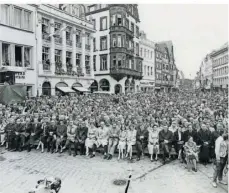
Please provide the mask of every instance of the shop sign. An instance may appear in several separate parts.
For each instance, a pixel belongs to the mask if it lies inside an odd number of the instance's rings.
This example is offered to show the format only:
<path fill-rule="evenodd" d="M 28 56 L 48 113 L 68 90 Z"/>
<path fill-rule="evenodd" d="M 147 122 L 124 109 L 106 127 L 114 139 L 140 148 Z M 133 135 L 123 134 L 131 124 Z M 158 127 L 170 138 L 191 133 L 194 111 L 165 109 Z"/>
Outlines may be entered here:
<path fill-rule="evenodd" d="M 17 72 L 19 73 L 15 73 L 15 79 L 25 79 L 25 72 Z"/>

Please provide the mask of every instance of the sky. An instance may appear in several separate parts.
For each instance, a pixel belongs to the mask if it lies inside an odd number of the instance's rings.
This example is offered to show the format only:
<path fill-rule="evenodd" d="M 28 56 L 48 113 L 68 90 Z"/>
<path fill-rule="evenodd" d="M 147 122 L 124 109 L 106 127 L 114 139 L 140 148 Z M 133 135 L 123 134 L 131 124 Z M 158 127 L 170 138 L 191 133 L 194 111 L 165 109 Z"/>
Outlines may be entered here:
<path fill-rule="evenodd" d="M 172 40 L 174 48 L 175 61 L 178 69 L 183 71 L 185 78 L 194 78 L 203 58 L 214 49 L 218 48 L 228 41 L 228 5 L 200 4 L 154 4 L 139 4 L 139 16 L 141 21 L 140 25 L 140 29 L 144 31 L 149 39 L 155 42 L 170 40 Z"/>

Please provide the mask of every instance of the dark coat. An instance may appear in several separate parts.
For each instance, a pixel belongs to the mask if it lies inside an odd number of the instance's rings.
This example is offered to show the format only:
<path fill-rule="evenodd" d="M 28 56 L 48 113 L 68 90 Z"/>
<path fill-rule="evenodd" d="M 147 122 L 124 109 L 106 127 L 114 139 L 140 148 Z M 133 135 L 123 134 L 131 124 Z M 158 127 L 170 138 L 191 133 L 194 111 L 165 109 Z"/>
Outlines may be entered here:
<path fill-rule="evenodd" d="M 79 142 L 79 140 L 85 141 L 87 137 L 88 129 L 87 127 L 78 127 L 76 133 L 76 138 Z"/>
<path fill-rule="evenodd" d="M 185 144 L 188 140 L 191 135 L 193 137 L 193 141 L 197 143 L 198 141 L 198 136 L 196 131 L 194 130 L 193 129 L 191 133 L 189 130 L 186 130 L 184 133 L 184 137 L 183 135 Z"/>
<path fill-rule="evenodd" d="M 172 144 L 173 138 L 173 134 L 169 129 L 166 133 L 164 130 L 161 130 L 159 133 L 159 143 L 161 143 L 165 140 L 168 140 L 170 144 L 171 142 Z"/>
<path fill-rule="evenodd" d="M 149 135 L 147 130 L 145 128 L 144 130 L 138 129 L 136 135 L 136 141 L 147 143 L 148 139 L 148 135 Z M 144 138 L 142 139 L 139 138 L 142 136 L 144 136 Z"/>

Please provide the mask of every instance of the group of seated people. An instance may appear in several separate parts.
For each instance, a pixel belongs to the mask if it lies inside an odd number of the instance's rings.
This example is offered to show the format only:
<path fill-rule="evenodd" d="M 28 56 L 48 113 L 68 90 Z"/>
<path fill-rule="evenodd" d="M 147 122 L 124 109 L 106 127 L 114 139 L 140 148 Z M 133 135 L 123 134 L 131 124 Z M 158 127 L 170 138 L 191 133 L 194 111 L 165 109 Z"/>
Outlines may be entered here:
<path fill-rule="evenodd" d="M 228 103 L 226 96 L 218 95 L 220 96 L 200 95 L 187 93 L 151 94 L 139 93 L 141 94 L 101 96 L 93 95 L 74 97 L 57 97 L 59 98 L 41 97 L 25 101 L 23 104 L 5 105 L 0 105 L 0 139 L 1 145 L 6 147 L 9 151 L 21 151 L 26 150 L 30 152 L 32 148 L 41 149 L 42 154 L 47 147 L 47 152 L 56 153 L 61 153 L 67 150 L 70 155 L 86 155 L 91 158 L 95 157 L 97 150 L 102 150 L 104 159 L 111 160 L 114 156 L 116 149 L 118 150 L 118 159 L 128 158 L 132 161 L 135 151 L 137 162 L 147 153 L 151 161 L 157 160 L 160 154 L 163 163 L 171 159 L 178 158 L 182 162 L 186 162 L 189 170 L 197 171 L 196 163 L 199 162 L 206 164 L 216 159 L 220 148 L 215 143 L 220 136 L 227 144 L 227 131 L 228 123 L 226 109 Z M 224 160 L 224 167 L 226 163 Z"/>

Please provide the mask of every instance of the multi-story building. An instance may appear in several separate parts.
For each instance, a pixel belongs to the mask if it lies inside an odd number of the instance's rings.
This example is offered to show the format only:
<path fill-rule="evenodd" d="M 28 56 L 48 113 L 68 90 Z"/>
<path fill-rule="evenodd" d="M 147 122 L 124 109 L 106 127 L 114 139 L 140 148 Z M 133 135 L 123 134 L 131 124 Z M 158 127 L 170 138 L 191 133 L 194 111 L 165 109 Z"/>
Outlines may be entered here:
<path fill-rule="evenodd" d="M 38 90 L 39 94 L 50 95 L 55 95 L 58 91 L 71 92 L 72 88 L 80 91 L 86 91 L 94 81 L 93 58 L 93 37 L 92 35 L 95 31 L 93 27 L 93 22 L 87 20 L 85 15 L 86 11 L 86 7 L 81 4 L 72 5 L 70 4 L 62 4 L 54 5 L 42 4 L 37 7 L 37 14 L 36 18 L 37 22 L 36 30 L 37 46 L 37 55 L 38 77 Z"/>
<path fill-rule="evenodd" d="M 212 59 L 213 75 L 213 87 L 218 90 L 221 89 L 228 89 L 228 42 L 218 49 L 213 51 L 210 55 L 211 59 Z"/>
<path fill-rule="evenodd" d="M 0 7 L 0 83 L 9 82 L 12 84 L 23 84 L 27 86 L 27 92 L 29 96 L 35 96 L 37 92 L 37 77 L 36 73 L 37 67 L 36 62 L 37 58 L 36 37 L 36 13 L 37 5 L 30 5 L 22 4 L 18 5 L 6 4 L 1 4 Z"/>
<path fill-rule="evenodd" d="M 140 55 L 143 59 L 142 71 L 143 73 L 143 78 L 144 79 L 140 80 L 140 85 L 141 91 L 145 92 L 152 91 L 154 90 L 155 82 L 155 43 L 148 39 L 147 39 L 146 35 L 142 30 L 140 38 Z"/>
<path fill-rule="evenodd" d="M 135 4 L 95 4 L 87 6 L 87 17 L 94 22 L 94 26 L 96 30 L 93 41 L 94 47 L 93 59 L 95 80 L 91 86 L 91 90 L 108 91 L 112 93 L 123 93 L 139 91 L 140 80 L 142 77 L 142 59 L 139 55 L 139 23 L 138 6 Z"/>
<path fill-rule="evenodd" d="M 175 62 L 173 49 L 173 45 L 171 41 L 167 41 L 163 42 L 157 43 L 155 45 L 155 89 L 163 90 L 167 92 L 167 91 L 171 91 L 176 85 L 176 79 L 178 70 L 176 67 Z"/>

